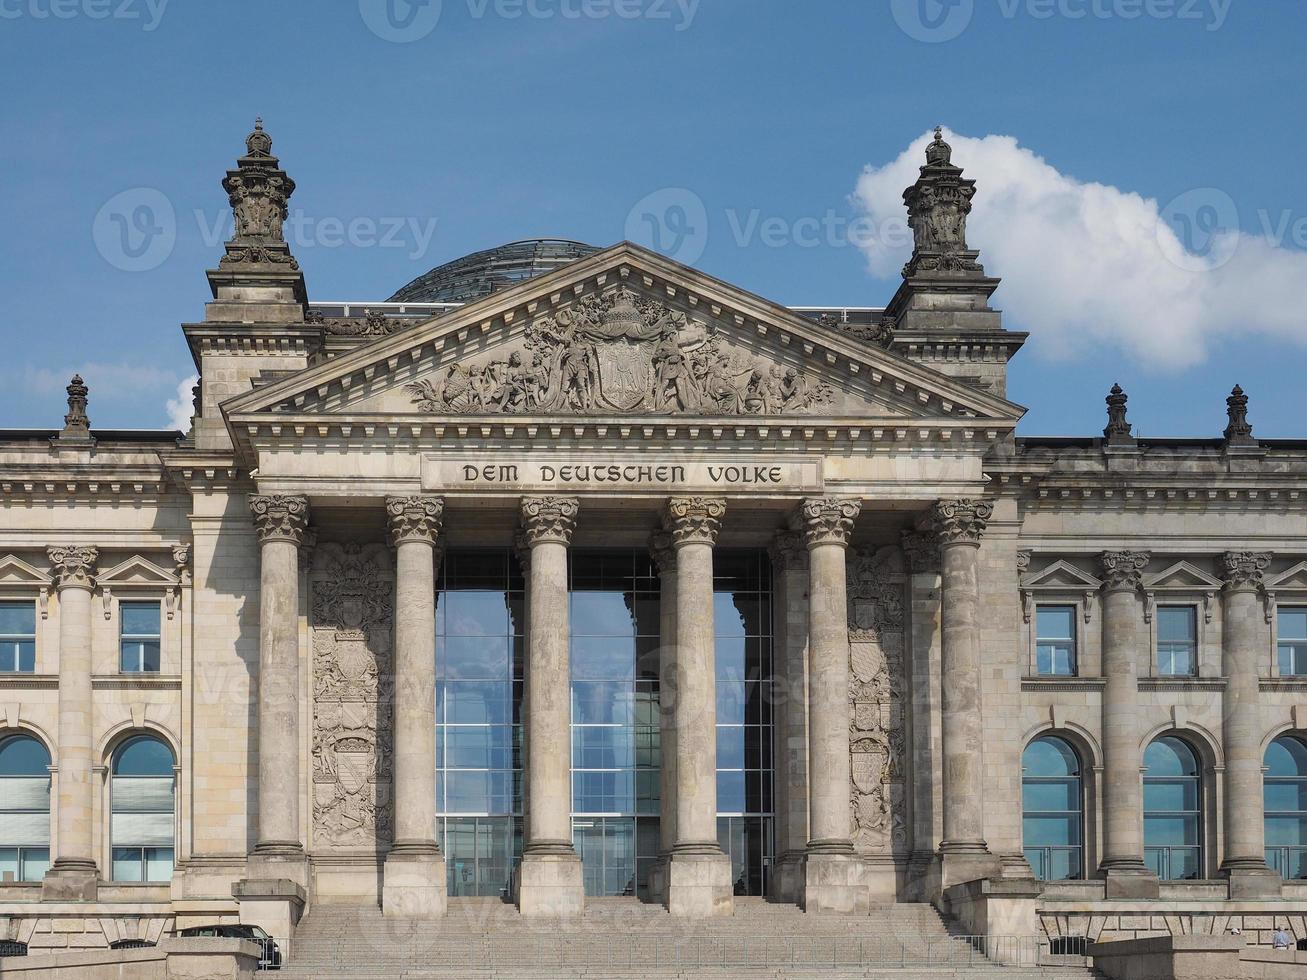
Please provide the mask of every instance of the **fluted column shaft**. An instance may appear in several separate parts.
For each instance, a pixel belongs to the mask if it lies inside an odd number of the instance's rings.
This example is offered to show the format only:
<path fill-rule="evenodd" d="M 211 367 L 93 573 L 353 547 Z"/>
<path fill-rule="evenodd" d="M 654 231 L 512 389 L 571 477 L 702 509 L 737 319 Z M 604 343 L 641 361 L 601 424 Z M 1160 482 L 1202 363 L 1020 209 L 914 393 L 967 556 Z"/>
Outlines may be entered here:
<path fill-rule="evenodd" d="M 981 656 L 979 614 L 978 554 L 981 537 L 992 514 L 992 504 L 976 500 L 941 501 L 932 512 L 932 525 L 940 550 L 942 599 L 941 618 L 943 798 L 943 851 L 980 852 L 987 850 L 983 832 L 983 718 L 981 700 Z"/>
<path fill-rule="evenodd" d="M 260 652 L 258 686 L 258 783 L 259 787 L 256 853 L 291 854 L 303 852 L 300 830 L 299 701 L 299 552 L 307 527 L 310 505 L 305 497 L 251 495 L 250 504 L 260 543 Z"/>
<path fill-rule="evenodd" d="M 394 844 L 391 850 L 437 854 L 435 774 L 436 682 L 435 657 L 435 575 L 437 544 L 443 521 L 443 499 L 431 497 L 388 498 L 387 505 L 389 528 L 396 551 L 396 584 L 393 721 L 394 745 Z"/>
<path fill-rule="evenodd" d="M 1272 557 L 1267 553 L 1237 552 L 1224 555 L 1225 581 L 1222 597 L 1224 672 L 1227 680 L 1224 696 L 1223 735 L 1225 758 L 1225 857 L 1221 869 L 1266 872 L 1260 708 L 1259 660 L 1271 649 L 1262 606 L 1263 572 Z"/>
<path fill-rule="evenodd" d="M 92 836 L 94 795 L 93 768 L 91 621 L 97 549 L 89 547 L 50 547 L 49 557 L 55 571 L 59 603 L 58 771 L 57 775 L 58 831 L 53 871 L 95 876 L 97 872 Z"/>
<path fill-rule="evenodd" d="M 529 574 L 529 649 L 526 685 L 527 715 L 528 776 L 531 817 L 523 852 L 573 853 L 571 825 L 571 769 L 568 560 L 568 549 L 580 507 L 576 498 L 538 497 L 523 499 L 521 507 L 524 536 L 530 549 Z"/>
<path fill-rule="evenodd" d="M 1102 653 L 1104 684 L 1102 699 L 1104 855 L 1101 866 L 1105 872 L 1145 873 L 1143 857 L 1141 756 L 1139 746 L 1137 660 L 1140 654 L 1137 638 L 1140 615 L 1139 596 L 1142 574 L 1150 555 L 1140 552 L 1107 552 L 1100 557 L 1104 575 L 1102 627 Z"/>
<path fill-rule="evenodd" d="M 849 743 L 851 716 L 849 697 L 850 673 L 850 650 L 848 637 L 846 550 L 853 523 L 862 508 L 858 501 L 827 498 L 805 501 L 801 513 L 809 559 L 809 623 L 808 716 L 809 722 L 810 828 L 809 852 L 851 853 L 851 759 Z"/>

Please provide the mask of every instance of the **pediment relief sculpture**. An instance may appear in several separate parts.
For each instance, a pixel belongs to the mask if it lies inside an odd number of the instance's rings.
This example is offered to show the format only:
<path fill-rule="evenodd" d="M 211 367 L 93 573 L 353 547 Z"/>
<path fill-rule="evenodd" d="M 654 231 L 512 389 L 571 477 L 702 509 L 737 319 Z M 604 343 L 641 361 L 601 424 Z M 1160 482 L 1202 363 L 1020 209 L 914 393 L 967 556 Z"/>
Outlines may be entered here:
<path fill-rule="evenodd" d="M 407 386 L 414 405 L 423 413 L 524 415 L 570 413 L 741 415 L 777 415 L 808 412 L 828 405 L 835 399 L 832 386 L 795 367 L 786 368 L 732 347 L 707 325 L 622 287 L 603 296 L 584 297 L 575 306 L 529 323 L 523 349 L 479 363 L 457 363 Z"/>

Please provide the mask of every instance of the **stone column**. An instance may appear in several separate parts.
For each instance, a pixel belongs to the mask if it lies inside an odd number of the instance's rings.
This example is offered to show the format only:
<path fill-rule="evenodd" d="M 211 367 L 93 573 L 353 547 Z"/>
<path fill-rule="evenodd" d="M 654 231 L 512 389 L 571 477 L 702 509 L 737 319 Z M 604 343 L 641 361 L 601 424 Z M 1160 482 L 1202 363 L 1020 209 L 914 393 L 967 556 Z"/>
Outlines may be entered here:
<path fill-rule="evenodd" d="M 809 612 L 808 691 L 810 833 L 805 864 L 803 907 L 810 912 L 868 913 L 870 897 L 865 864 L 853 850 L 852 839 L 850 728 L 850 656 L 846 559 L 847 544 L 862 504 L 854 499 L 823 498 L 805 501 L 800 513 L 809 555 Z"/>
<path fill-rule="evenodd" d="M 570 636 L 569 619 L 568 550 L 579 510 L 579 500 L 569 497 L 527 497 L 520 502 L 523 531 L 530 550 L 528 589 L 529 639 L 526 685 L 526 706 L 528 765 L 527 778 L 531 809 L 521 866 L 516 879 L 518 908 L 525 916 L 576 917 L 584 910 L 584 887 L 581 862 L 574 849 L 571 822 Z"/>
<path fill-rule="evenodd" d="M 388 916 L 426 917 L 443 915 L 446 910 L 447 888 L 445 864 L 436 838 L 435 745 L 436 713 L 435 628 L 435 576 L 437 540 L 442 528 L 444 502 L 443 498 L 416 496 L 389 498 L 386 503 L 389 531 L 396 550 L 396 592 L 393 667 L 393 772 L 394 842 L 384 864 L 382 908 Z"/>
<path fill-rule="evenodd" d="M 1263 574 L 1272 557 L 1269 553 L 1233 552 L 1223 555 L 1225 585 L 1222 594 L 1223 660 L 1226 685 L 1223 700 L 1225 847 L 1221 870 L 1229 879 L 1229 899 L 1280 898 L 1282 880 L 1265 862 L 1265 839 L 1259 665 L 1272 649 L 1263 606 Z"/>
<path fill-rule="evenodd" d="M 650 893 L 655 900 L 665 903 L 667 899 L 668 862 L 676 840 L 676 741 L 675 708 L 677 698 L 676 675 L 676 610 L 677 576 L 676 555 L 671 535 L 663 530 L 651 535 L 649 550 L 659 573 L 660 593 L 659 703 L 660 751 L 660 856 L 650 874 Z"/>
<path fill-rule="evenodd" d="M 809 628 L 809 554 L 802 531 L 777 531 L 768 550 L 772 561 L 774 603 L 780 614 L 776 620 L 777 636 L 775 662 L 780 695 L 775 703 L 776 724 L 775 753 L 776 861 L 771 881 L 773 897 L 779 902 L 798 904 L 803 900 L 804 870 L 809 834 L 807 665 Z"/>
<path fill-rule="evenodd" d="M 1139 743 L 1141 736 L 1138 703 L 1137 660 L 1150 654 L 1138 638 L 1141 609 L 1139 599 L 1143 572 L 1151 557 L 1145 552 L 1104 552 L 1100 557 L 1104 580 L 1102 619 L 1102 670 L 1105 683 L 1102 696 L 1102 735 L 1104 759 L 1102 794 L 1104 820 L 1104 856 L 1099 870 L 1106 879 L 1106 898 L 1157 898 L 1159 883 L 1143 861 L 1141 753 Z"/>
<path fill-rule="evenodd" d="M 997 863 L 990 854 L 983 832 L 984 794 L 983 743 L 984 730 L 981 691 L 981 644 L 979 618 L 978 554 L 981 538 L 994 509 L 984 500 L 962 499 L 938 502 L 931 512 L 931 526 L 940 551 L 941 581 L 941 659 L 942 701 L 941 735 L 943 766 L 943 838 L 940 844 L 942 888 L 996 873 Z"/>
<path fill-rule="evenodd" d="M 299 549 L 304 540 L 309 518 L 309 501 L 303 496 L 251 495 L 250 504 L 260 545 L 260 654 L 258 684 L 258 787 L 257 844 L 248 861 L 248 879 L 252 882 L 290 881 L 301 890 L 307 888 L 307 871 L 301 834 L 300 801 L 301 797 L 299 700 Z"/>
<path fill-rule="evenodd" d="M 713 611 L 713 549 L 727 508 L 724 499 L 705 497 L 676 497 L 669 500 L 663 520 L 675 548 L 677 569 L 676 596 L 676 839 L 670 859 L 667 907 L 672 914 L 694 918 L 733 914 L 732 870 L 729 857 L 722 851 L 717 838 L 715 643 Z"/>
<path fill-rule="evenodd" d="M 95 785 L 93 780 L 92 677 L 91 624 L 92 620 L 92 592 L 95 586 L 97 549 L 92 547 L 53 547 L 48 550 L 58 594 L 59 632 L 59 679 L 58 700 L 57 837 L 53 863 L 45 877 L 41 894 L 44 901 L 96 901 L 99 876 L 93 842 Z"/>

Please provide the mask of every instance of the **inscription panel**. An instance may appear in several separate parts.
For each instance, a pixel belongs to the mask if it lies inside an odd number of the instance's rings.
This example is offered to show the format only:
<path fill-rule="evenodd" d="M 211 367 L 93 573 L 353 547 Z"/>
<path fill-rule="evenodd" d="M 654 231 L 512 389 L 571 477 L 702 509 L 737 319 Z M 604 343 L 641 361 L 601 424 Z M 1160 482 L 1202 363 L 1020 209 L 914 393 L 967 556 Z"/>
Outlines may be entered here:
<path fill-rule="evenodd" d="M 502 457 L 428 457 L 423 461 L 422 481 L 424 490 L 443 492 L 463 490 L 486 491 L 656 491 L 705 490 L 723 492 L 814 492 L 823 489 L 821 460 L 781 461 L 772 459 L 724 457 L 720 460 L 673 457 L 638 458 L 606 455 L 559 456 L 509 462 Z"/>

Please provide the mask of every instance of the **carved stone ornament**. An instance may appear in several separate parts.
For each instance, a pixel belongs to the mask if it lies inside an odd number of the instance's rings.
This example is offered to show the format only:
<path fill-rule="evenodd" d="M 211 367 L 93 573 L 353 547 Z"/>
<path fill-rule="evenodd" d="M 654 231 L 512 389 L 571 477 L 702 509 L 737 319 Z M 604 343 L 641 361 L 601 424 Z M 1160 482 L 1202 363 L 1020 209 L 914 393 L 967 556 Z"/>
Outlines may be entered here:
<path fill-rule="evenodd" d="M 661 576 L 676 571 L 676 554 L 671 534 L 666 531 L 655 531 L 650 537 L 649 552 Z"/>
<path fill-rule="evenodd" d="M 295 189 L 295 182 L 280 168 L 278 159 L 271 154 L 272 139 L 264 130 L 260 118 L 246 141 L 247 153 L 238 160 L 236 169 L 228 171 L 221 186 L 227 191 L 234 218 L 234 236 L 227 244 L 221 267 L 270 264 L 287 266 L 298 271 L 298 264 L 291 255 L 284 239 L 284 223 L 288 216 L 288 202 Z"/>
<path fill-rule="evenodd" d="M 855 521 L 861 510 L 861 501 L 841 498 L 816 498 L 804 502 L 800 509 L 807 546 L 812 547 L 828 544 L 847 546 Z"/>
<path fill-rule="evenodd" d="M 1253 429 L 1248 419 L 1249 398 L 1240 386 L 1236 385 L 1227 399 L 1228 424 L 1223 434 L 1226 444 L 1236 446 L 1257 446 L 1257 440 L 1253 438 Z"/>
<path fill-rule="evenodd" d="M 576 525 L 580 507 L 578 498 L 543 496 L 522 498 L 520 507 L 522 528 L 527 544 L 532 547 L 543 542 L 569 544 Z"/>
<path fill-rule="evenodd" d="M 926 574 L 939 572 L 941 567 L 939 541 L 931 531 L 906 531 L 901 534 L 901 545 L 908 571 L 912 574 Z"/>
<path fill-rule="evenodd" d="M 305 316 L 305 323 L 323 326 L 326 334 L 331 336 L 358 337 L 368 338 L 390 336 L 409 328 L 419 322 L 418 318 L 389 317 L 381 312 L 365 310 L 362 317 L 329 317 L 320 310 L 310 309 Z"/>
<path fill-rule="evenodd" d="M 95 587 L 96 565 L 98 557 L 98 549 L 94 547 L 60 546 L 48 548 L 47 555 L 52 566 L 56 589 L 75 588 L 90 590 Z"/>
<path fill-rule="evenodd" d="M 423 412 L 435 414 L 499 414 L 520 415 L 569 413 L 622 414 L 776 415 L 809 411 L 832 402 L 835 393 L 829 384 L 815 380 L 796 367 L 785 369 L 729 348 L 707 326 L 657 302 L 645 301 L 623 286 L 601 297 L 588 296 L 572 307 L 533 321 L 526 329 L 524 350 L 476 366 L 458 362 L 437 375 L 406 386 L 414 404 Z"/>
<path fill-rule="evenodd" d="M 1100 563 L 1104 587 L 1108 591 L 1138 591 L 1142 585 L 1142 576 L 1151 558 L 1150 553 L 1134 551 L 1108 551 L 1100 555 Z"/>
<path fill-rule="evenodd" d="M 185 585 L 191 585 L 191 570 L 190 570 L 192 554 L 190 545 L 176 545 L 171 548 L 175 572 L 180 584 Z"/>
<path fill-rule="evenodd" d="M 1271 553 L 1263 552 L 1228 552 L 1223 555 L 1223 577 L 1226 589 L 1230 591 L 1247 590 L 1261 591 L 1264 587 L 1264 572 L 1273 557 Z"/>
<path fill-rule="evenodd" d="M 957 543 L 978 544 L 993 513 L 993 505 L 986 501 L 973 499 L 939 501 L 931 511 L 932 530 L 942 546 Z"/>
<path fill-rule="evenodd" d="M 851 776 L 850 797 L 853 845 L 861 853 L 905 853 L 908 849 L 904 701 L 905 600 L 903 555 L 896 547 L 875 550 L 851 549 L 847 556 L 850 639 Z"/>
<path fill-rule="evenodd" d="M 966 227 L 976 189 L 975 180 L 962 179 L 962 169 L 951 163 L 952 148 L 943 139 L 942 128 L 936 128 L 934 141 L 926 150 L 927 164 L 921 168 L 918 181 L 903 193 L 909 222 L 914 234 L 914 253 L 902 272 L 904 279 L 912 279 L 920 273 L 982 276 L 983 268 L 976 260 L 978 253 L 967 246 Z"/>
<path fill-rule="evenodd" d="M 664 528 L 671 533 L 674 544 L 695 543 L 715 544 L 726 512 L 726 501 L 720 498 L 696 496 L 670 498 L 664 516 Z"/>
<path fill-rule="evenodd" d="M 388 525 L 392 541 L 396 543 L 415 540 L 434 543 L 442 530 L 444 502 L 443 498 L 427 496 L 412 496 L 408 497 L 389 497 L 386 502 Z"/>
<path fill-rule="evenodd" d="M 1132 435 L 1132 426 L 1127 419 L 1127 410 L 1128 396 L 1119 384 L 1114 384 L 1106 400 L 1108 411 L 1108 423 L 1104 430 L 1104 434 L 1109 446 L 1134 445 L 1136 441 Z"/>
<path fill-rule="evenodd" d="M 1016 553 L 1016 564 L 1018 576 L 1025 576 L 1029 570 L 1033 555 L 1032 551 L 1026 550 L 1018 550 Z"/>
<path fill-rule="evenodd" d="M 311 575 L 313 648 L 313 720 L 312 757 L 314 845 L 371 851 L 392 837 L 391 792 L 392 685 L 391 668 L 394 572 L 385 546 L 326 543 L 317 548 Z"/>
<path fill-rule="evenodd" d="M 309 505 L 307 497 L 288 495 L 250 495 L 249 502 L 260 542 L 283 540 L 299 545 L 303 543 L 309 519 Z"/>
<path fill-rule="evenodd" d="M 808 551 L 804 533 L 799 531 L 783 530 L 776 532 L 769 546 L 769 555 L 777 571 L 790 570 L 807 570 L 810 566 L 810 556 Z"/>

